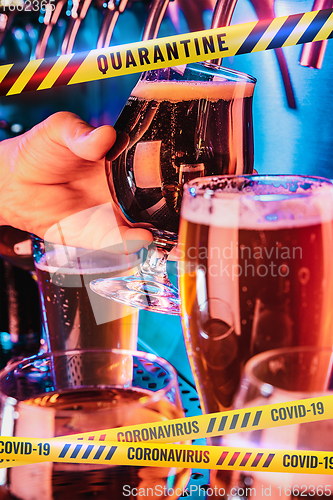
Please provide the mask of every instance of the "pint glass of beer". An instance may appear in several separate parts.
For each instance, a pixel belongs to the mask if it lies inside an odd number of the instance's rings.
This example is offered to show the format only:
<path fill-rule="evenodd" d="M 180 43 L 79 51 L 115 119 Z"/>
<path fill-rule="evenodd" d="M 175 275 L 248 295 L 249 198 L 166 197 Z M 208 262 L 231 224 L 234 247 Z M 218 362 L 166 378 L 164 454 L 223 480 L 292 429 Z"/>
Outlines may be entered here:
<path fill-rule="evenodd" d="M 297 425 L 289 425 L 249 432 L 229 435 L 224 437 L 224 444 L 233 447 L 295 450 L 291 453 L 286 453 L 284 463 L 289 473 L 260 472 L 217 471 L 211 471 L 211 482 L 226 491 L 229 499 L 249 498 L 263 499 L 279 499 L 311 498 L 317 500 L 321 498 L 333 499 L 332 466 L 327 457 L 322 464 L 324 472 L 319 474 L 299 473 L 294 472 L 297 465 L 301 468 L 302 458 L 302 450 L 308 450 L 306 460 L 303 465 L 315 471 L 319 461 L 310 451 L 333 452 L 333 420 L 327 420 L 302 423 L 302 417 L 306 412 L 310 415 L 323 415 L 327 409 L 325 400 L 320 400 L 322 396 L 332 396 L 332 348 L 321 348 L 304 346 L 270 350 L 255 356 L 246 364 L 240 390 L 236 395 L 234 407 L 238 408 L 287 403 L 273 413 L 274 420 L 284 422 L 286 408 L 294 411 L 293 416 L 300 419 Z M 315 403 L 307 402 L 307 398 L 320 398 Z M 296 400 L 297 404 L 287 404 Z"/>
<path fill-rule="evenodd" d="M 330 180 L 298 176 L 222 176 L 197 179 L 187 184 L 184 190 L 179 241 L 181 256 L 180 290 L 182 301 L 183 328 L 189 357 L 204 412 L 215 412 L 230 408 L 240 379 L 243 364 L 256 353 L 278 347 L 299 346 L 331 346 L 333 334 L 332 326 L 333 270 L 332 260 L 333 244 L 332 217 L 333 187 Z M 226 309 L 220 307 L 218 301 L 228 304 L 232 314 L 233 329 L 229 329 L 229 335 L 218 334 L 217 328 L 227 332 L 225 324 L 231 321 L 229 312 L 223 313 Z M 223 376 L 213 377 L 210 372 L 219 368 L 216 353 L 223 352 Z M 216 341 L 206 342 L 207 336 Z M 220 326 L 215 321 L 217 314 Z"/>
<path fill-rule="evenodd" d="M 94 279 L 127 275 L 135 272 L 140 262 L 138 254 L 124 255 L 116 255 L 104 250 L 95 250 L 50 243 L 34 236 L 32 239 L 34 260 L 39 290 L 44 330 L 44 350 L 54 351 L 76 349 L 109 349 L 114 348 L 135 349 L 137 344 L 138 314 L 137 310 L 129 306 L 110 301 L 96 294 L 90 290 L 89 284 Z"/>

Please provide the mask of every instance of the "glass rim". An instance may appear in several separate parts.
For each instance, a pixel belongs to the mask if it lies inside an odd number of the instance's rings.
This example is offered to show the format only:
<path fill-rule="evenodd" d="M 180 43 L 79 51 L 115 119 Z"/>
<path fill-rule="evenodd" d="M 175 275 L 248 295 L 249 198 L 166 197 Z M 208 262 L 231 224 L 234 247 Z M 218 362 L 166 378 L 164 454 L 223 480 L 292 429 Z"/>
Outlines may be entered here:
<path fill-rule="evenodd" d="M 168 383 L 162 388 L 155 391 L 150 391 L 152 395 L 146 394 L 153 400 L 164 396 L 171 390 L 174 379 L 176 382 L 176 388 L 179 389 L 176 369 L 166 360 L 154 354 L 143 351 L 113 348 L 111 349 L 76 349 L 46 352 L 42 354 L 37 354 L 8 364 L 0 373 L 0 399 L 6 399 L 10 398 L 14 401 L 13 404 L 24 403 L 24 401 L 8 395 L 3 392 L 2 383 L 8 374 L 14 371 L 28 366 L 37 361 L 53 357 L 58 357 L 89 353 L 96 354 L 117 354 L 144 358 L 148 361 L 159 363 L 172 377 Z M 113 384 L 114 387 L 118 387 L 117 384 Z M 107 385 L 102 384 L 104 388 Z"/>
<path fill-rule="evenodd" d="M 162 70 L 172 69 L 182 75 L 187 67 L 193 70 L 198 72 L 202 71 L 202 67 L 206 69 L 208 75 L 211 71 L 212 76 L 218 76 L 217 72 L 223 76 L 227 76 L 237 82 L 245 82 L 255 84 L 257 83 L 257 79 L 249 74 L 245 73 L 232 69 L 221 66 L 208 61 L 203 61 L 199 62 L 193 62 L 186 65 L 182 65 L 162 68 L 149 70 L 141 74 L 140 80 L 144 78 L 145 75 L 154 73 Z"/>
<path fill-rule="evenodd" d="M 307 182 L 315 186 L 317 185 L 317 189 L 302 193 L 302 197 L 312 196 L 320 190 L 329 190 L 333 192 L 333 180 L 324 177 L 292 174 L 251 174 L 227 175 L 201 177 L 190 181 L 184 185 L 184 197 L 193 198 L 227 199 L 243 197 L 255 199 L 259 201 L 279 201 L 281 194 L 276 193 L 268 194 L 269 200 L 265 197 L 268 196 L 249 192 L 226 192 L 219 190 L 218 185 L 228 180 L 235 180 L 271 181 L 272 184 L 280 180 L 284 179 L 291 182 Z M 299 197 L 299 193 L 291 192 L 283 194 L 285 198 L 290 199 L 294 197 Z"/>
<path fill-rule="evenodd" d="M 61 243 L 54 243 L 44 239 L 37 235 L 30 233 L 32 248 L 32 257 L 36 268 L 37 267 L 42 256 L 52 254 L 57 251 L 65 251 L 67 256 L 69 251 L 70 252 L 82 251 L 83 261 L 86 256 L 89 259 L 97 259 L 101 257 L 108 257 L 110 260 L 109 265 L 101 265 L 95 264 L 94 268 L 98 274 L 98 272 L 123 272 L 135 269 L 140 263 L 142 259 L 142 249 L 139 250 L 130 254 L 119 254 L 110 252 L 104 248 L 99 248 L 95 249 L 91 248 L 78 247 Z M 46 261 L 45 268 L 46 271 L 57 274 L 59 271 L 65 273 L 66 270 L 79 270 L 83 272 L 87 269 L 84 267 L 75 267 L 57 266 L 56 262 L 52 265 Z M 39 247 L 37 245 L 45 245 L 39 259 L 38 258 Z M 73 254 L 73 258 L 79 257 Z"/>
<path fill-rule="evenodd" d="M 279 356 L 288 355 L 293 355 L 299 353 L 324 353 L 333 355 L 333 347 L 305 346 L 292 346 L 290 347 L 286 347 L 268 350 L 269 351 L 262 352 L 254 356 L 247 361 L 245 365 L 241 383 L 245 380 L 252 384 L 257 388 L 264 387 L 270 387 L 274 389 L 274 392 L 285 393 L 296 392 L 287 390 L 264 381 L 254 374 L 254 369 L 262 363 L 271 359 L 273 359 Z M 307 391 L 310 393 L 315 393 L 320 391 Z M 327 392 L 333 392 L 328 390 L 327 390 Z M 299 391 L 302 392 L 308 392 L 306 391 Z"/>

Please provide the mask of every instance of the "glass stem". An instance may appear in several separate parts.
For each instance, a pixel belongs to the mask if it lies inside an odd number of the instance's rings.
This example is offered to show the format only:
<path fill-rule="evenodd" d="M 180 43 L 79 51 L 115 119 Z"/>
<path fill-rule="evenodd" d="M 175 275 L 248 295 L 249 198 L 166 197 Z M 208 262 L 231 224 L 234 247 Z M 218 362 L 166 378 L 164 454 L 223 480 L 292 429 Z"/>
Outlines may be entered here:
<path fill-rule="evenodd" d="M 168 250 L 159 248 L 155 246 L 151 246 L 148 250 L 148 255 L 140 270 L 140 274 L 145 277 L 148 276 L 152 279 L 164 282 L 169 282 L 166 265 L 169 252 Z"/>

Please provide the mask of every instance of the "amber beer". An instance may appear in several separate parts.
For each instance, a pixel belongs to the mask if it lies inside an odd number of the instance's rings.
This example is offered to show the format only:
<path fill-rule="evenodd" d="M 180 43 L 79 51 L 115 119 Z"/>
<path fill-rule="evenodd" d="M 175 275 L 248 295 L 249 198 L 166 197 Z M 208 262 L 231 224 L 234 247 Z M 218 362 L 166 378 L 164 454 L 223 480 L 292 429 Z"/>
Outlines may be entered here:
<path fill-rule="evenodd" d="M 185 187 L 180 234 L 180 247 L 182 254 L 180 289 L 182 300 L 184 332 L 191 365 L 199 390 L 205 412 L 221 411 L 230 407 L 239 382 L 244 361 L 256 353 L 278 347 L 298 345 L 328 346 L 332 344 L 332 305 L 333 301 L 332 248 L 332 187 L 329 182 L 291 177 L 287 183 L 278 176 L 268 177 L 250 176 L 246 177 L 213 178 L 194 181 Z M 228 303 L 233 313 L 233 332 L 216 342 L 211 339 L 219 335 L 203 318 L 201 303 L 218 299 Z M 223 333 L 223 319 L 221 315 L 219 329 Z M 216 356 L 222 356 L 220 365 Z"/>

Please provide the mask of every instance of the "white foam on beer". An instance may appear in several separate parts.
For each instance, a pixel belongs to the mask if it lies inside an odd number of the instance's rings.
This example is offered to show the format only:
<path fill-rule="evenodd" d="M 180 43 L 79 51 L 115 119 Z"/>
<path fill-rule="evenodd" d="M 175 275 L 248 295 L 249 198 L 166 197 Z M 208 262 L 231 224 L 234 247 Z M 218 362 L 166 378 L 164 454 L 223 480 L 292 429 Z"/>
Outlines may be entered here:
<path fill-rule="evenodd" d="M 85 267 L 84 260 L 82 263 L 82 259 L 69 261 L 62 258 L 54 252 L 49 252 L 40 258 L 39 262 L 35 262 L 35 266 L 38 270 L 47 272 L 51 274 L 57 274 L 77 276 L 84 275 L 109 274 L 119 271 L 125 272 L 123 271 L 136 267 L 140 262 L 140 261 L 135 254 L 128 256 L 129 260 L 125 264 L 125 257 L 121 256 L 122 258 L 118 260 L 118 263 L 111 266 L 104 266 L 102 261 L 99 266 L 98 261 L 95 267 Z"/>
<path fill-rule="evenodd" d="M 258 230 L 277 230 L 283 228 L 294 228 L 320 224 L 324 222 L 330 222 L 333 218 L 333 186 L 329 187 L 322 186 L 315 194 L 311 190 L 311 199 L 308 192 L 301 193 L 302 196 L 292 194 L 282 199 L 277 196 L 266 197 L 249 195 L 233 192 L 216 193 L 208 192 L 204 195 L 192 196 L 188 191 L 185 192 L 181 210 L 181 217 L 185 220 L 192 223 L 219 227 Z"/>
<path fill-rule="evenodd" d="M 139 81 L 130 95 L 149 101 L 164 101 L 177 102 L 193 100 L 206 99 L 210 101 L 214 101 L 223 100 L 228 101 L 232 99 L 243 98 L 252 96 L 254 88 L 254 83 L 239 81 L 235 82 L 225 81 L 206 81 L 202 82 L 192 81 Z"/>

